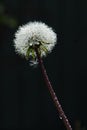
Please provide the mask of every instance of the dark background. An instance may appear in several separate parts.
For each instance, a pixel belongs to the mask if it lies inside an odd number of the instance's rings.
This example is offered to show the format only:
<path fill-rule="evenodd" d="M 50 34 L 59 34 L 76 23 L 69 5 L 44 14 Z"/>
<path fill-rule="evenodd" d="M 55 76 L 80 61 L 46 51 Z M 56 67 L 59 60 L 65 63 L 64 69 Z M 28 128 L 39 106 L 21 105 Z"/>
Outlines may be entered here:
<path fill-rule="evenodd" d="M 0 128 L 18 128 L 41 129 L 39 130 L 46 129 L 61 130 L 65 130 L 64 125 L 59 118 L 56 110 L 49 93 L 46 87 L 41 74 L 39 67 L 35 68 L 29 66 L 29 62 L 17 55 L 15 52 L 13 40 L 14 38 L 14 34 L 19 26 L 33 20 L 45 22 L 48 25 L 54 28 L 55 31 L 58 35 L 58 43 L 50 55 L 44 59 L 44 64 L 47 70 L 48 75 L 50 79 L 54 89 L 63 108 L 74 130 L 86 130 L 87 126 L 87 121 L 86 123 L 87 117 L 87 90 L 86 92 L 87 84 L 87 0 L 28 0 L 0 0 Z"/>

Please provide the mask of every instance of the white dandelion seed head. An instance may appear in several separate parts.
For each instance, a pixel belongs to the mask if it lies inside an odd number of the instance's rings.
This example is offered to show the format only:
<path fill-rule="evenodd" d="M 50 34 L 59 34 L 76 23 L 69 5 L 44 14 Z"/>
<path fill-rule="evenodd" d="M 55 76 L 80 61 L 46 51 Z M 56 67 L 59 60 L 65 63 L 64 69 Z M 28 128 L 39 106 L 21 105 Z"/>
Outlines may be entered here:
<path fill-rule="evenodd" d="M 30 22 L 22 26 L 20 26 L 15 34 L 14 44 L 16 52 L 21 55 L 24 56 L 28 59 L 29 58 L 31 58 L 31 62 L 32 64 L 35 63 L 37 64 L 37 58 L 36 53 L 34 47 L 37 46 L 39 51 L 39 53 L 41 57 L 45 56 L 52 51 L 52 50 L 57 42 L 57 36 L 56 34 L 51 27 L 48 27 L 45 23 L 39 22 Z"/>

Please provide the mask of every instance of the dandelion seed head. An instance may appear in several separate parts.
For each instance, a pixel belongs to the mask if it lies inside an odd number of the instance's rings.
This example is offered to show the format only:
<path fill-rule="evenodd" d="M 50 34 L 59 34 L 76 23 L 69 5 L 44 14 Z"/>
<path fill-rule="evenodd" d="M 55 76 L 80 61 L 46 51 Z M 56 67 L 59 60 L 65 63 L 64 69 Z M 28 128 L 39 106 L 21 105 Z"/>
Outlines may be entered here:
<path fill-rule="evenodd" d="M 33 63 L 37 64 L 38 62 L 37 63 L 37 58 L 36 53 L 34 47 L 37 46 L 38 48 L 39 53 L 41 57 L 45 56 L 52 51 L 52 50 L 57 42 L 57 36 L 56 34 L 51 27 L 47 26 L 45 23 L 39 22 L 30 22 L 22 26 L 20 26 L 15 34 L 14 44 L 16 52 L 21 55 L 27 58 L 28 59 L 30 58 L 31 60 L 30 61 L 33 65 Z"/>

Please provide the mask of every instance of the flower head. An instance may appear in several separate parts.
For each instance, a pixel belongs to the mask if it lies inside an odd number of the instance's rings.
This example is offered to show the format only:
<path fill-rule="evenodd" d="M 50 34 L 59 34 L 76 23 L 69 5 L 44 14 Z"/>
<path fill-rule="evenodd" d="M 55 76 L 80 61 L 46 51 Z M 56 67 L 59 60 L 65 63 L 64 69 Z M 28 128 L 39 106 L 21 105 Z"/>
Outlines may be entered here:
<path fill-rule="evenodd" d="M 38 63 L 37 60 L 37 56 L 35 51 L 35 47 L 37 47 L 40 55 L 41 57 L 45 56 L 49 53 L 50 53 L 54 46 L 55 46 L 57 39 L 56 33 L 52 30 L 52 28 L 47 26 L 45 23 L 39 22 L 30 22 L 25 25 L 21 26 L 20 26 L 18 30 L 15 34 L 15 38 L 14 40 L 16 52 L 21 55 L 27 58 L 28 60 L 30 57 L 30 62 L 33 64 Z"/>

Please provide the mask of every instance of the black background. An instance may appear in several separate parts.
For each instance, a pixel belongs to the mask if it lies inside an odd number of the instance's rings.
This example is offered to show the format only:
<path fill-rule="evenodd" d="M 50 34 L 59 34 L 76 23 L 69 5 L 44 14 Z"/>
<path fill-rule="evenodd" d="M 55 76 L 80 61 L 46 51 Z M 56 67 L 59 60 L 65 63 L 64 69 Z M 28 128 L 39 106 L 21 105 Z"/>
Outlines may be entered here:
<path fill-rule="evenodd" d="M 0 0 L 0 8 L 2 4 L 5 9 L 3 15 L 7 15 L 17 20 L 17 26 L 12 26 L 8 25 L 6 21 L 4 22 L 0 22 L 0 109 L 0 128 L 26 128 L 33 129 L 31 128 L 38 129 L 56 129 L 65 130 L 64 125 L 60 119 L 46 87 L 41 74 L 39 67 L 35 68 L 29 66 L 29 62 L 17 55 L 15 52 L 13 40 L 14 38 L 14 34 L 17 30 L 18 26 L 34 20 L 39 21 L 45 22 L 45 23 L 53 28 L 57 34 L 58 38 L 58 43 L 51 54 L 47 56 L 44 60 L 44 64 L 47 70 L 48 75 L 51 82 L 61 104 L 74 130 L 81 130 L 87 126 L 86 120 L 87 116 L 87 93 L 86 89 L 87 85 L 87 0 L 44 0 Z M 0 21 L 2 17 L 0 13 Z"/>

